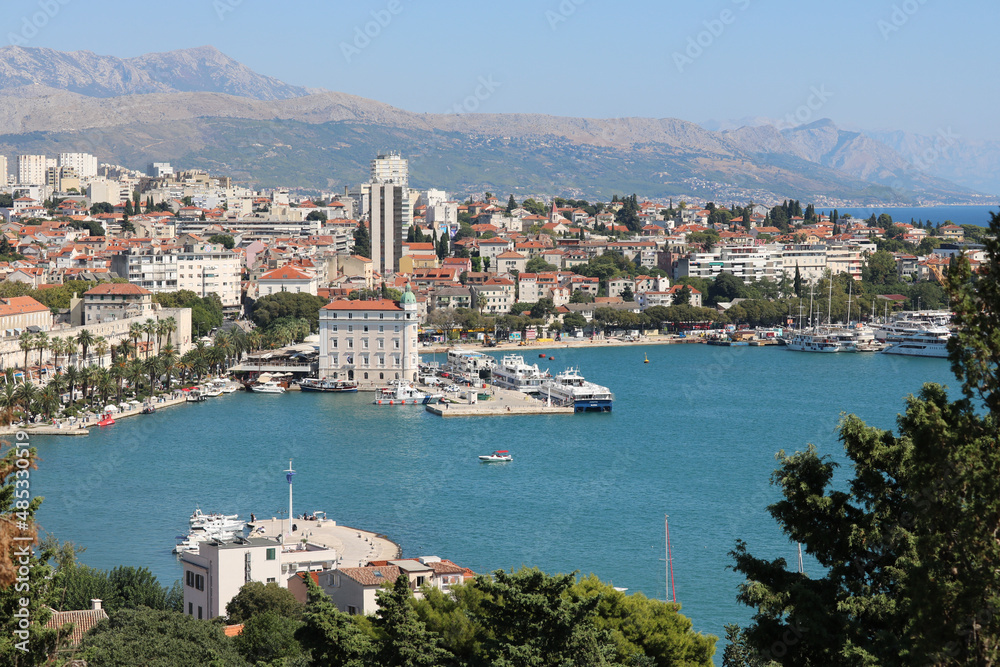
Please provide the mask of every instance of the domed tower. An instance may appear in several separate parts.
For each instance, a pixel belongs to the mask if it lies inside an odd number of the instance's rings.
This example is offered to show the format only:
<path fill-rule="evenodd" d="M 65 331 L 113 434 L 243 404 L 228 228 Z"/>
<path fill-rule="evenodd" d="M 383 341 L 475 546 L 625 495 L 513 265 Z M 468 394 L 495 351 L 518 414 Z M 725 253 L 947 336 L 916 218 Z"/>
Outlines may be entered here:
<path fill-rule="evenodd" d="M 414 295 L 408 285 L 399 302 L 404 314 L 402 350 L 402 378 L 413 381 L 417 381 L 419 363 L 418 340 L 418 329 L 419 325 L 418 306 Z"/>

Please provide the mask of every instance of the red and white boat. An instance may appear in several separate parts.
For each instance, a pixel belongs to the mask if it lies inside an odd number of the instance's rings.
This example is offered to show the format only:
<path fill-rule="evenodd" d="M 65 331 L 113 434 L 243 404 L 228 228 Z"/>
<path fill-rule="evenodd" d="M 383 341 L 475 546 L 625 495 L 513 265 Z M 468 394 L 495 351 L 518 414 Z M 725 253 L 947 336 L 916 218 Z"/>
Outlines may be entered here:
<path fill-rule="evenodd" d="M 481 462 L 508 462 L 512 461 L 512 456 L 508 450 L 497 450 L 489 455 L 480 455 L 479 458 Z"/>

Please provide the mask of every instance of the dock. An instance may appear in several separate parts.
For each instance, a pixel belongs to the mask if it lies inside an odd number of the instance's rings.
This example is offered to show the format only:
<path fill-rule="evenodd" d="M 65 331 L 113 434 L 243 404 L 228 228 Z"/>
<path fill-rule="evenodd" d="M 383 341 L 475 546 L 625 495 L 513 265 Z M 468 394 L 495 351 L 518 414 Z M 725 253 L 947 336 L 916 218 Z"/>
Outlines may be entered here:
<path fill-rule="evenodd" d="M 284 544 L 299 544 L 303 540 L 335 550 L 338 565 L 348 567 L 362 566 L 373 560 L 393 560 L 401 557 L 401 547 L 384 536 L 372 532 L 341 525 L 330 519 L 293 519 L 291 523 L 294 530 L 288 532 L 289 524 L 288 519 L 280 519 L 273 517 L 269 519 L 258 519 L 250 525 L 255 529 L 263 528 L 263 531 L 252 535 L 276 538 L 282 534 Z"/>
<path fill-rule="evenodd" d="M 475 417 L 529 415 L 574 414 L 574 407 L 547 406 L 544 400 L 539 400 L 517 391 L 503 389 L 493 386 L 479 389 L 472 388 L 467 391 L 489 394 L 488 398 L 478 399 L 471 403 L 466 400 L 446 398 L 442 403 L 427 405 L 425 410 L 440 417 Z"/>

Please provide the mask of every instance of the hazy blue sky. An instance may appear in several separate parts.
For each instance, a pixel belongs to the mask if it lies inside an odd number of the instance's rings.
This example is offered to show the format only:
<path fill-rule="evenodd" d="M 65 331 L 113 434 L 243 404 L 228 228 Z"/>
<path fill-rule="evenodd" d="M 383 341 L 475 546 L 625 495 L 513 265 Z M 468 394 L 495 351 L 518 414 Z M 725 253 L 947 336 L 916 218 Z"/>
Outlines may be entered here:
<path fill-rule="evenodd" d="M 674 117 L 697 122 L 753 116 L 805 120 L 829 117 L 844 127 L 911 130 L 928 134 L 948 130 L 965 138 L 1000 138 L 996 121 L 998 49 L 993 42 L 1000 5 L 986 0 L 947 3 L 940 0 L 718 0 L 703 2 L 572 0 L 483 2 L 448 0 L 362 0 L 351 2 L 236 0 L 174 0 L 168 3 L 113 0 L 6 0 L 0 8 L 0 24 L 8 29 L 2 40 L 67 50 L 84 49 L 123 57 L 210 44 L 258 71 L 298 85 L 327 88 L 372 98 L 412 111 L 441 113 L 456 108 L 486 112 L 530 112 L 589 117 Z M 25 21 L 43 24 L 34 34 Z M 366 28 L 374 37 L 357 38 Z"/>

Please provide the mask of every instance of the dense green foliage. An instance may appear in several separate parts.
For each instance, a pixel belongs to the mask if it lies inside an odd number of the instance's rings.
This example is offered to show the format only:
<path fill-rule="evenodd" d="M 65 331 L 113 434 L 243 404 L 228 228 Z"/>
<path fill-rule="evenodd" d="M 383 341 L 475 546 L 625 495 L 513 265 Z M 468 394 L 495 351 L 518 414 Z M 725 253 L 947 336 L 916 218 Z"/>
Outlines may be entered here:
<path fill-rule="evenodd" d="M 203 298 L 198 296 L 195 292 L 188 290 L 182 290 L 175 292 L 162 292 L 153 295 L 152 300 L 167 308 L 190 308 L 192 332 L 196 336 L 206 335 L 213 329 L 221 325 L 223 320 L 223 307 L 220 299 L 216 293 L 209 293 Z"/>
<path fill-rule="evenodd" d="M 280 616 L 299 620 L 303 611 L 303 607 L 289 590 L 281 587 L 275 582 L 265 584 L 260 582 L 249 582 L 243 585 L 238 594 L 232 598 L 226 607 L 229 623 L 241 623 L 256 615 L 268 612 L 272 612 Z"/>
<path fill-rule="evenodd" d="M 754 558 L 747 543 L 740 541 L 734 550 L 735 570 L 747 578 L 737 597 L 756 611 L 751 625 L 731 634 L 735 650 L 726 652 L 728 667 L 767 665 L 885 666 L 890 665 L 996 665 L 1000 657 L 1000 569 L 1000 544 L 995 537 L 1000 528 L 1000 368 L 1000 241 L 986 243 L 988 259 L 982 273 L 974 278 L 964 257 L 951 269 L 948 280 L 957 333 L 949 345 L 952 367 L 961 385 L 962 398 L 952 402 L 941 385 L 926 383 L 918 395 L 907 397 L 905 413 L 897 418 L 897 433 L 869 426 L 853 414 L 843 418 L 838 431 L 853 469 L 846 482 L 835 479 L 838 466 L 811 445 L 803 452 L 779 455 L 779 467 L 771 478 L 783 497 L 768 509 L 785 533 L 820 563 L 821 570 L 813 576 L 788 570 L 785 561 Z M 990 230 L 1000 235 L 1000 218 L 993 214 Z"/>
<path fill-rule="evenodd" d="M 353 252 L 356 255 L 371 259 L 371 239 L 368 227 L 364 222 L 359 222 L 353 236 L 354 243 Z"/>
<path fill-rule="evenodd" d="M 233 236 L 228 234 L 216 234 L 209 237 L 208 242 L 212 244 L 219 244 L 224 246 L 227 250 L 231 250 L 235 245 L 235 241 Z"/>
<path fill-rule="evenodd" d="M 221 667 L 237 667 L 245 664 L 237 651 L 235 643 L 225 636 L 221 625 L 207 622 L 179 613 L 141 608 L 137 609 L 124 609 L 109 615 L 109 620 L 101 623 L 85 636 L 78 653 L 93 667 L 134 667 L 139 664 L 148 667 L 174 667 L 178 665 L 211 665 Z"/>
<path fill-rule="evenodd" d="M 152 609 L 182 611 L 183 591 L 178 581 L 172 588 L 163 587 L 146 567 L 139 568 L 128 566 L 118 566 L 109 571 L 98 570 L 71 560 L 60 564 L 57 570 L 53 586 L 55 599 L 53 606 L 60 611 L 90 608 L 92 599 L 100 599 L 109 614 L 120 609 L 135 608 L 142 606 Z"/>
<path fill-rule="evenodd" d="M 267 329 L 283 318 L 305 319 L 308 323 L 310 331 L 318 331 L 319 310 L 328 303 L 327 299 L 305 293 L 278 292 L 261 298 L 255 302 L 251 314 L 251 318 L 259 327 Z"/>

